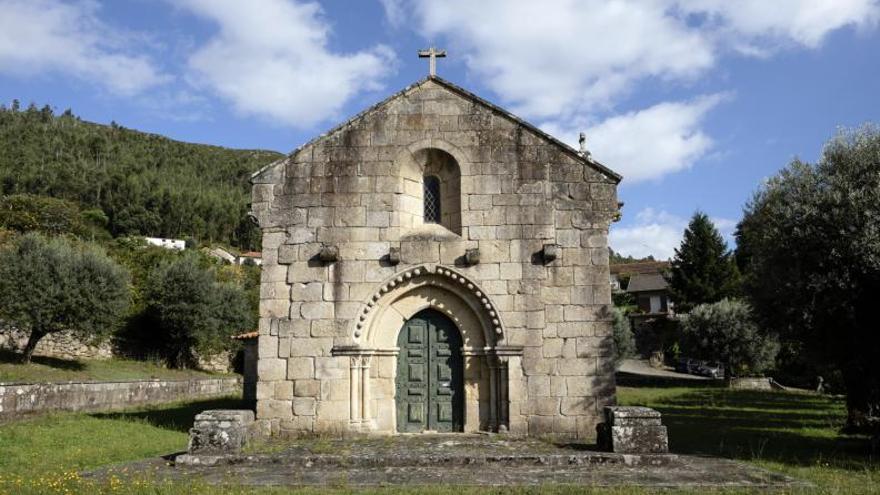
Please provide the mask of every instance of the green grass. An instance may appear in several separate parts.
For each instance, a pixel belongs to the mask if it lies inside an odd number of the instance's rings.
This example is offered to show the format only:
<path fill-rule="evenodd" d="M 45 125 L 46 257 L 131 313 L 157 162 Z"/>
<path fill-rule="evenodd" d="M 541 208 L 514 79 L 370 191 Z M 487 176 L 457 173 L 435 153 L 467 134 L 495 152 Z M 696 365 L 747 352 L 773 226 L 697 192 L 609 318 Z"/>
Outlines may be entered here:
<path fill-rule="evenodd" d="M 862 437 L 838 435 L 844 419 L 844 403 L 839 399 L 793 393 L 733 391 L 700 384 L 652 382 L 650 386 L 634 386 L 627 384 L 618 390 L 620 404 L 647 405 L 660 410 L 669 429 L 672 449 L 676 453 L 717 455 L 747 462 L 815 483 L 818 489 L 795 489 L 795 493 L 851 494 L 880 492 L 880 462 L 869 457 L 867 441 Z M 0 493 L 139 493 L 162 494 L 185 493 L 203 494 L 352 493 L 346 488 L 294 490 L 275 488 L 212 487 L 197 483 L 156 484 L 146 481 L 111 480 L 97 484 L 79 479 L 74 473 L 78 470 L 183 450 L 187 440 L 186 432 L 195 413 L 206 408 L 237 407 L 233 401 L 191 403 L 120 413 L 88 414 L 59 414 L 0 426 Z M 600 493 L 605 494 L 658 493 L 640 488 L 597 489 L 581 487 L 471 488 L 440 486 L 361 490 L 357 493 L 401 494 L 405 493 L 466 495 L 478 493 L 551 494 Z M 703 493 L 707 490 L 665 491 L 661 493 Z M 727 490 L 722 493 L 762 493 L 757 491 Z"/>
<path fill-rule="evenodd" d="M 94 360 L 71 360 L 37 356 L 28 364 L 20 364 L 18 355 L 7 351 L 0 351 L 0 383 L 24 383 L 86 381 L 114 381 L 137 380 L 156 378 L 163 379 L 186 379 L 198 377 L 227 376 L 225 375 L 194 370 L 181 370 L 169 369 L 158 363 L 151 362 L 120 359 Z"/>
<path fill-rule="evenodd" d="M 627 405 L 646 405 L 660 411 L 668 428 L 671 450 L 681 454 L 711 455 L 741 460 L 815 483 L 822 493 L 880 493 L 880 460 L 871 457 L 867 437 L 839 434 L 845 420 L 845 404 L 843 399 L 804 393 L 736 391 L 711 386 L 696 387 L 655 388 L 619 387 L 619 403 Z"/>
<path fill-rule="evenodd" d="M 108 464 L 177 452 L 185 449 L 195 413 L 207 409 L 242 407 L 239 400 L 229 398 L 158 406 L 122 412 L 81 414 L 75 413 L 58 413 L 4 424 L 0 424 L 0 473 L 7 478 L 43 475 L 60 471 L 88 469 Z"/>

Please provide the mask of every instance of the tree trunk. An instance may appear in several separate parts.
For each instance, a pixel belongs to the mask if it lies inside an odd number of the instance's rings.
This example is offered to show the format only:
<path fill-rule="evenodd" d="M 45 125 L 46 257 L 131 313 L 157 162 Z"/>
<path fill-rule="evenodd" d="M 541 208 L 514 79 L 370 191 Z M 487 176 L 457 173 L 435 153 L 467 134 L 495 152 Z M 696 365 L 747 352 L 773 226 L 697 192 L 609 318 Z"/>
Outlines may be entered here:
<path fill-rule="evenodd" d="M 26 345 L 23 351 L 22 360 L 21 358 L 22 363 L 27 364 L 31 362 L 32 356 L 35 349 L 40 339 L 46 335 L 44 331 L 32 330 L 30 334 Z"/>

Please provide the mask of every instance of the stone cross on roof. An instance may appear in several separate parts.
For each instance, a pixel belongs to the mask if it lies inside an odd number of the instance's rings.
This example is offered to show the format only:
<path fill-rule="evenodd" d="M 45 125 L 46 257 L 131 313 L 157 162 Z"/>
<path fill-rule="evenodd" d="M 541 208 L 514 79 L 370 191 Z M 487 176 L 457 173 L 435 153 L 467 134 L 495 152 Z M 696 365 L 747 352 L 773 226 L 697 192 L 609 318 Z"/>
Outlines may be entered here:
<path fill-rule="evenodd" d="M 446 58 L 446 50 L 442 50 L 431 47 L 428 49 L 419 50 L 418 53 L 419 58 L 429 58 L 429 72 L 430 76 L 436 76 L 436 58 Z"/>

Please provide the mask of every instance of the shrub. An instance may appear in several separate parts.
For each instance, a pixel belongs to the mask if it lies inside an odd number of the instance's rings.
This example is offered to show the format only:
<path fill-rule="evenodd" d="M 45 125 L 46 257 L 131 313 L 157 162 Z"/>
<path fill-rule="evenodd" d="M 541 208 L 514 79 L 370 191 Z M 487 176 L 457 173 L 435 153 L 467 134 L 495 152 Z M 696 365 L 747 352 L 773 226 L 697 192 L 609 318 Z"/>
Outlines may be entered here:
<path fill-rule="evenodd" d="M 48 239 L 40 235 L 31 233 L 23 236 L 0 252 L 0 317 L 30 334 L 23 355 L 22 362 L 29 362 L 39 340 L 51 333 L 70 330 L 83 339 L 100 340 L 107 337 L 121 322 L 129 303 L 129 274 L 97 248 L 89 245 L 76 245 L 63 238 Z"/>
<path fill-rule="evenodd" d="M 615 367 L 619 367 L 623 360 L 633 356 L 635 353 L 636 345 L 630 322 L 628 317 L 621 308 L 614 307 L 612 311 L 613 317 L 612 325 L 613 327 L 613 338 L 615 347 L 614 352 Z"/>
<path fill-rule="evenodd" d="M 727 376 L 759 375 L 773 366 L 780 345 L 775 339 L 760 332 L 752 316 L 750 307 L 742 301 L 725 299 L 720 302 L 696 306 L 690 313 L 681 317 L 680 326 L 682 334 L 682 345 L 685 352 L 699 358 L 718 361 L 724 364 Z"/>

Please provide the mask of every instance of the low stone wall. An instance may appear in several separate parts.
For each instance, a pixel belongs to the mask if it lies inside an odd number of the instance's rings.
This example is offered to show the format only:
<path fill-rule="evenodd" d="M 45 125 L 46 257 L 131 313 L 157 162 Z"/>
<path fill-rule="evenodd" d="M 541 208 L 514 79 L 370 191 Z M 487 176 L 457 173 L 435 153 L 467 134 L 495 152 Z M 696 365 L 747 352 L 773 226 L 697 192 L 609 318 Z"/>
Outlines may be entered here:
<path fill-rule="evenodd" d="M 767 377 L 738 377 L 732 378 L 726 381 L 729 388 L 737 390 L 745 390 L 766 391 L 773 390 L 772 379 Z"/>
<path fill-rule="evenodd" d="M 152 380 L 117 382 L 85 382 L 24 384 L 0 383 L 0 419 L 8 419 L 13 417 L 35 413 L 53 411 L 91 411 L 120 409 L 138 405 L 155 404 L 240 394 L 242 390 L 242 383 L 239 377 L 181 380 Z"/>
<path fill-rule="evenodd" d="M 109 359 L 113 357 L 113 351 L 110 342 L 106 342 L 96 345 L 90 345 L 82 342 L 69 331 L 48 334 L 40 340 L 35 350 L 34 355 L 67 359 Z M 0 322 L 0 350 L 8 350 L 14 352 L 18 352 L 25 347 L 28 339 L 27 333 Z"/>

